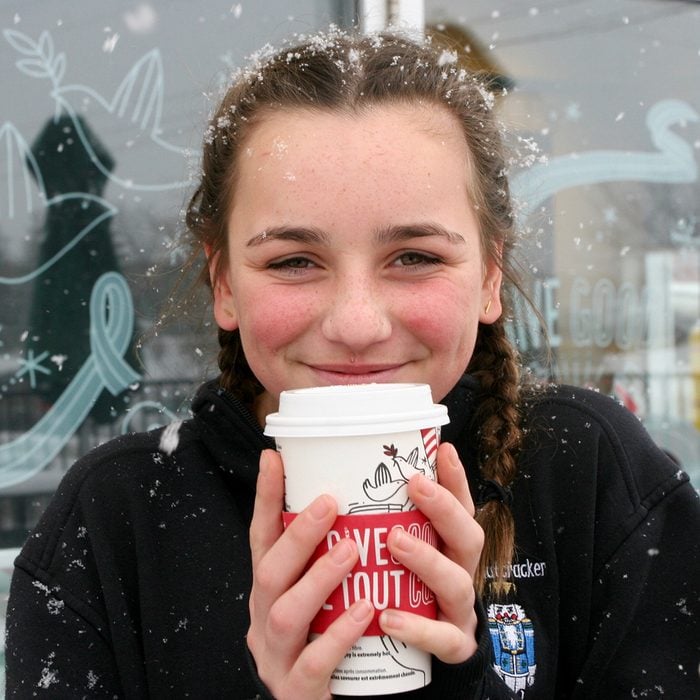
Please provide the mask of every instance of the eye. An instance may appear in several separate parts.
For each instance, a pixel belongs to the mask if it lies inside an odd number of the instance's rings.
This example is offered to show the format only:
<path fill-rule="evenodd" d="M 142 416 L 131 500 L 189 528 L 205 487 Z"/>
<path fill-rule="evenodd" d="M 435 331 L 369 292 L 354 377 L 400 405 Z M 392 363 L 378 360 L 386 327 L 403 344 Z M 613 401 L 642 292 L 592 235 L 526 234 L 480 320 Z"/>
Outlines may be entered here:
<path fill-rule="evenodd" d="M 292 256 L 271 261 L 267 263 L 266 268 L 273 273 L 282 279 L 302 277 L 305 279 L 310 272 L 318 268 L 318 264 L 308 257 L 301 255 L 292 255 Z"/>
<path fill-rule="evenodd" d="M 424 253 L 415 251 L 407 251 L 398 256 L 395 260 L 394 264 L 399 267 L 422 267 L 440 264 L 443 261 L 438 257 Z"/>
<path fill-rule="evenodd" d="M 308 257 L 296 256 L 270 262 L 267 266 L 268 269 L 293 272 L 305 270 L 316 266 Z"/>

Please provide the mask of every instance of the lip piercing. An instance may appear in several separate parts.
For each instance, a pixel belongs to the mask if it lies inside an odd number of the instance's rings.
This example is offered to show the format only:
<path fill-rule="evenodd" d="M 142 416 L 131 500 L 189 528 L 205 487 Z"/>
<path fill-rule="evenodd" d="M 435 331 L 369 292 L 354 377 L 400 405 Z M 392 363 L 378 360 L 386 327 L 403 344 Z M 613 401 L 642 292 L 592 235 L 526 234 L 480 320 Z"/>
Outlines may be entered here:
<path fill-rule="evenodd" d="M 350 356 L 350 363 L 353 364 L 356 362 L 356 356 L 353 352 Z"/>

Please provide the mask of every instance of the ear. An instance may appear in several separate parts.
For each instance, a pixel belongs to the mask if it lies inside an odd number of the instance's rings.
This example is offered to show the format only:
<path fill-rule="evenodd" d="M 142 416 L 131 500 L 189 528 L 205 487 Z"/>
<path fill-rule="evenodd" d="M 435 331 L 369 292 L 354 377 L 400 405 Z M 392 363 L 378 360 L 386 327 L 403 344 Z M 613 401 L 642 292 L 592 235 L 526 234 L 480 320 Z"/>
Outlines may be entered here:
<path fill-rule="evenodd" d="M 484 275 L 481 293 L 481 307 L 479 317 L 479 321 L 484 324 L 491 324 L 498 320 L 502 313 L 502 307 L 500 294 L 502 281 L 502 271 L 497 261 L 490 257 L 485 263 Z"/>
<path fill-rule="evenodd" d="M 210 278 L 212 287 L 214 316 L 218 326 L 224 330 L 231 331 L 238 327 L 238 318 L 227 270 L 221 270 L 218 263 L 220 253 L 212 254 L 211 246 L 205 245 L 205 251 L 207 258 Z"/>

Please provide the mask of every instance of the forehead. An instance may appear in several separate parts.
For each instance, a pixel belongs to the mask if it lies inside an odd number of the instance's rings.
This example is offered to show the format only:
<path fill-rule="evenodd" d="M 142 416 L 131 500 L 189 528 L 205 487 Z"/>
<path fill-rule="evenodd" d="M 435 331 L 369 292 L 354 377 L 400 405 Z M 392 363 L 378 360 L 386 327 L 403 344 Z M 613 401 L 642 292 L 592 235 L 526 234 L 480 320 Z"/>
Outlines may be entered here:
<path fill-rule="evenodd" d="M 279 194 L 313 183 L 320 187 L 331 183 L 359 191 L 369 187 L 384 191 L 391 187 L 398 194 L 424 188 L 453 189 L 463 197 L 468 190 L 469 151 L 457 118 L 442 105 L 416 103 L 373 106 L 356 112 L 291 109 L 267 110 L 251 129 L 241 147 L 236 165 L 236 199 L 242 194 L 241 189 L 260 188 L 273 184 Z"/>
<path fill-rule="evenodd" d="M 392 149 L 398 152 L 414 152 L 427 144 L 448 146 L 443 151 L 458 149 L 459 156 L 466 156 L 467 150 L 466 142 L 457 118 L 440 104 L 411 103 L 368 106 L 356 112 L 321 110 L 288 109 L 268 110 L 260 115 L 242 145 L 240 158 L 245 161 L 246 156 L 273 157 L 279 161 L 299 150 L 309 149 L 327 157 L 336 154 L 340 157 L 351 151 L 355 155 Z"/>

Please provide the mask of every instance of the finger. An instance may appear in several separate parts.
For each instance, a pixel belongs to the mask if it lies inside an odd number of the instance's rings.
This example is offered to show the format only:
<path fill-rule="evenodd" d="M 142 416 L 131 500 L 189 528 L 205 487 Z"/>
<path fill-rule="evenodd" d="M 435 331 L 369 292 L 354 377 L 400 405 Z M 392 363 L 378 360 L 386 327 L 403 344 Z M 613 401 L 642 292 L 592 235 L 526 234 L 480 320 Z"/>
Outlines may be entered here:
<path fill-rule="evenodd" d="M 395 610 L 384 610 L 379 617 L 379 624 L 383 632 L 393 638 L 431 653 L 445 663 L 461 663 L 465 661 L 475 653 L 478 647 L 475 636 L 477 621 L 476 614 L 472 607 L 472 620 L 466 633 L 449 622 L 438 620 L 431 620 L 412 613 Z"/>
<path fill-rule="evenodd" d="M 279 454 L 270 449 L 262 450 L 259 462 L 259 471 L 257 482 L 253 516 L 250 529 L 250 545 L 252 557 L 253 569 L 260 560 L 279 537 L 283 529 L 281 514 L 283 509 L 284 487 L 284 481 L 282 463 Z"/>
<path fill-rule="evenodd" d="M 461 565 L 453 561 L 431 545 L 401 528 L 394 528 L 387 537 L 387 546 L 392 556 L 415 574 L 436 595 L 440 616 L 462 629 L 466 629 L 472 619 L 475 596 L 472 577 Z"/>
<path fill-rule="evenodd" d="M 462 566 L 473 576 L 483 548 L 484 538 L 483 530 L 467 511 L 464 506 L 450 491 L 420 474 L 412 477 L 408 485 L 408 493 L 410 498 L 426 517 L 430 520 L 443 543 L 442 548 L 447 555 Z"/>
<path fill-rule="evenodd" d="M 473 518 L 475 514 L 475 507 L 469 487 L 466 475 L 466 471 L 453 445 L 449 443 L 443 443 L 438 447 L 437 462 L 438 482 L 454 495 Z"/>
<path fill-rule="evenodd" d="M 275 654 L 284 655 L 300 629 L 303 633 L 303 641 L 306 641 L 309 626 L 313 619 L 334 590 L 340 585 L 342 580 L 350 573 L 358 558 L 357 544 L 349 538 L 343 538 L 334 545 L 328 553 L 318 559 L 302 577 L 282 596 L 274 603 L 268 614 L 267 627 L 270 650 Z"/>
<path fill-rule="evenodd" d="M 362 635 L 372 620 L 374 609 L 368 600 L 362 599 L 355 602 L 347 611 L 331 624 L 325 632 L 306 646 L 293 670 L 293 674 L 298 683 L 306 683 L 304 690 L 298 693 L 298 697 L 312 697 L 327 689 L 328 680 L 333 672 L 340 664 L 350 648 Z M 325 678 L 325 684 L 320 688 L 313 683 L 316 678 Z"/>
<path fill-rule="evenodd" d="M 283 533 L 272 545 L 254 570 L 254 582 L 258 597 L 264 590 L 263 603 L 266 596 L 270 603 L 289 588 L 299 579 L 315 549 L 326 535 L 337 515 L 337 502 L 330 496 L 325 494 L 316 498 L 291 522 Z"/>

